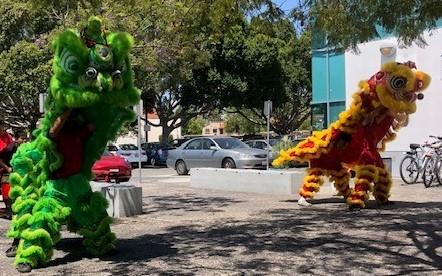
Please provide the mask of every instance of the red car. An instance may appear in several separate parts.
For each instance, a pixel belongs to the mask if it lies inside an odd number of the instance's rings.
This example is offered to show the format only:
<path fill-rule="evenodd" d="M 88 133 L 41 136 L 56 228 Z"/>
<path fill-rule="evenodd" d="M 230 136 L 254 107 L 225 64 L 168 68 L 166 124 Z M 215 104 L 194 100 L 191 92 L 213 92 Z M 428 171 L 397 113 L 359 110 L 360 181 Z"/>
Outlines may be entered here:
<path fill-rule="evenodd" d="M 116 182 L 125 182 L 129 181 L 132 172 L 132 168 L 130 163 L 124 158 L 120 156 L 112 154 L 108 152 L 104 152 L 101 157 L 101 159 L 97 160 L 94 164 L 92 168 L 92 172 L 95 176 L 94 180 L 98 181 L 103 180 L 106 182 L 111 182 L 113 179 Z"/>

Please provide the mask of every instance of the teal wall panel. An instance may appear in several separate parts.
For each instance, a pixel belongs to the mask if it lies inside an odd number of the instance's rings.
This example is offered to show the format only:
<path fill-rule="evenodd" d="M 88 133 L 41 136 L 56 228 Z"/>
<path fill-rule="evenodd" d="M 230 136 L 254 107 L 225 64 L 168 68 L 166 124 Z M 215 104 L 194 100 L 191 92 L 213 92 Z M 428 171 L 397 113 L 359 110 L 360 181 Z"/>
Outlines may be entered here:
<path fill-rule="evenodd" d="M 329 101 L 345 101 L 345 56 L 342 51 L 339 53 L 329 54 L 329 72 L 330 86 Z"/>
<path fill-rule="evenodd" d="M 327 82 L 326 75 L 327 71 L 326 64 L 326 54 L 322 53 L 313 53 L 312 60 L 312 100 L 314 103 L 319 102 L 324 102 L 327 100 L 326 87 L 327 87 L 326 82 Z"/>
<path fill-rule="evenodd" d="M 334 122 L 335 121 L 339 118 L 339 114 L 345 110 L 345 101 L 341 101 L 343 102 L 332 102 L 329 107 L 330 109 L 330 123 Z"/>
<path fill-rule="evenodd" d="M 312 98 L 312 103 L 318 103 L 330 101 L 345 101 L 345 56 L 343 52 L 329 52 L 328 56 L 326 51 L 321 51 L 313 54 L 312 59 L 312 89 L 313 93 Z M 327 85 L 329 88 L 329 93 L 327 96 Z M 328 62 L 328 68 L 326 67 Z"/>

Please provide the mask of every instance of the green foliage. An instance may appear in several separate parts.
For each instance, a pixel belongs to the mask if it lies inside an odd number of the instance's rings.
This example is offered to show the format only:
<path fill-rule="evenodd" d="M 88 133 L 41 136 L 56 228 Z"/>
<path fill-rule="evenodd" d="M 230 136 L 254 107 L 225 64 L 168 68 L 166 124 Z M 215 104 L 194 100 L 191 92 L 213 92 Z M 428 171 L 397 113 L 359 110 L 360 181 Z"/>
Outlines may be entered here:
<path fill-rule="evenodd" d="M 51 70 L 50 60 L 51 56 L 49 51 L 45 48 L 40 48 L 34 43 L 25 41 L 21 41 L 14 45 L 8 50 L 0 53 L 0 60 L 3 60 L 0 64 L 0 116 L 6 123 L 10 127 L 16 128 L 35 129 L 36 123 L 40 116 L 38 108 L 38 94 L 46 92 Z"/>
<path fill-rule="evenodd" d="M 312 5 L 311 10 L 311 16 L 314 21 L 314 28 L 327 34 L 328 42 L 332 45 L 337 45 L 346 48 L 355 48 L 358 43 L 367 41 L 379 37 L 378 32 L 380 26 L 387 32 L 396 34 L 400 42 L 406 45 L 411 45 L 412 42 L 416 42 L 421 45 L 426 44 L 422 32 L 436 27 L 436 21 L 442 17 L 442 6 L 440 1 L 436 0 L 400 1 L 382 1 L 378 0 L 374 1 L 346 0 L 321 0 L 317 1 L 307 1 Z"/>
<path fill-rule="evenodd" d="M 46 33 L 53 29 L 56 25 L 56 21 L 49 15 L 45 9 L 34 9 L 28 1 L 22 0 L 2 0 L 0 6 L 0 52 L 7 50 L 21 40 L 25 40 L 31 42 L 35 41 L 44 43 Z"/>
<path fill-rule="evenodd" d="M 182 128 L 182 134 L 185 135 L 201 135 L 204 125 L 204 119 L 203 119 L 200 117 L 196 117 L 191 119 L 190 119 L 188 123 Z"/>
<path fill-rule="evenodd" d="M 273 146 L 272 145 L 272 150 L 273 152 L 278 153 L 282 150 L 286 151 L 287 150 L 296 146 L 297 142 L 294 141 L 287 136 L 283 136 L 283 138 L 277 143 Z M 277 168 L 283 168 L 296 167 L 297 164 L 298 166 L 298 163 L 294 161 L 289 161 L 291 162 L 286 162 L 280 167 Z M 277 157 L 278 154 L 276 154 Z"/>
<path fill-rule="evenodd" d="M 294 147 L 297 143 L 291 139 L 287 136 L 283 136 L 283 138 L 277 143 L 272 147 L 272 151 L 279 152 L 282 150 L 284 150 L 284 151 Z"/>
<path fill-rule="evenodd" d="M 265 131 L 266 129 L 264 120 L 258 116 L 253 114 L 253 112 L 249 110 L 242 110 L 242 115 L 238 113 L 231 113 L 227 115 L 225 123 L 225 130 L 227 133 L 250 134 L 254 134 Z"/>

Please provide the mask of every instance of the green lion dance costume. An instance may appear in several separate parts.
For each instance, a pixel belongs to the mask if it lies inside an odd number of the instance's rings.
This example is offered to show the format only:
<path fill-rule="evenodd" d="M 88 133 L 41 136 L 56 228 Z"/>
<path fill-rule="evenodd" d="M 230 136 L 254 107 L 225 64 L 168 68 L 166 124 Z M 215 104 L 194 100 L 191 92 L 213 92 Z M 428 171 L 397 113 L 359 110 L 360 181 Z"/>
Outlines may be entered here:
<path fill-rule="evenodd" d="M 83 245 L 91 255 L 101 255 L 114 248 L 115 235 L 110 230 L 111 218 L 106 214 L 107 201 L 99 192 L 92 192 L 88 181 L 92 178 L 91 167 L 103 152 L 108 141 L 114 138 L 119 128 L 126 122 L 134 119 L 134 112 L 128 107 L 139 102 L 139 92 L 133 85 L 133 74 L 129 60 L 129 52 L 133 44 L 133 39 L 128 33 L 112 33 L 103 30 L 101 19 L 91 16 L 86 27 L 79 33 L 73 30 L 66 30 L 57 37 L 53 43 L 55 54 L 53 65 L 54 74 L 50 83 L 50 90 L 46 103 L 46 114 L 39 127 L 33 134 L 37 137 L 33 142 L 22 145 L 14 156 L 12 162 L 14 173 L 9 177 L 12 187 L 10 195 L 14 202 L 13 207 L 14 215 L 8 236 L 14 238 L 15 244 L 8 250 L 11 256 L 15 255 L 15 265 L 20 272 L 27 272 L 51 259 L 53 245 L 60 239 L 60 226 L 65 223 L 69 230 L 84 236 Z"/>

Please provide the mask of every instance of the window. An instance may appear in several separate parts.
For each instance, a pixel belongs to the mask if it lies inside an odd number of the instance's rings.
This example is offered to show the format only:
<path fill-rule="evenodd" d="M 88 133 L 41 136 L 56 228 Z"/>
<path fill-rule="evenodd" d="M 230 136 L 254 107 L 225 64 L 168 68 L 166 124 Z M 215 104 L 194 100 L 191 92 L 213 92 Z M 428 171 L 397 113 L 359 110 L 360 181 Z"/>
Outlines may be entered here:
<path fill-rule="evenodd" d="M 261 149 L 266 149 L 266 145 L 265 143 L 261 141 L 257 141 L 256 144 L 256 148 Z"/>
<path fill-rule="evenodd" d="M 217 134 L 217 130 L 219 129 L 214 128 L 213 130 L 213 134 Z"/>
<path fill-rule="evenodd" d="M 220 135 L 224 134 L 224 129 L 222 128 L 219 129 L 219 134 L 222 134 Z"/>
<path fill-rule="evenodd" d="M 114 145 L 109 145 L 108 147 L 108 151 L 118 151 L 118 148 Z"/>
<path fill-rule="evenodd" d="M 325 103 L 319 103 L 321 104 L 316 104 L 312 105 L 312 126 L 313 130 L 321 130 L 326 128 L 327 126 L 327 107 Z"/>
<path fill-rule="evenodd" d="M 202 149 L 205 150 L 209 150 L 211 146 L 215 146 L 214 142 L 212 140 L 208 139 L 203 139 L 202 142 Z"/>
<path fill-rule="evenodd" d="M 248 148 L 248 146 L 246 144 L 239 140 L 234 138 L 214 138 L 215 142 L 223 149 L 227 149 L 244 148 Z"/>
<path fill-rule="evenodd" d="M 206 128 L 205 130 L 205 134 L 210 134 L 210 129 Z"/>
<path fill-rule="evenodd" d="M 202 142 L 201 144 L 202 140 L 200 139 L 196 139 L 198 140 L 194 140 L 189 143 L 185 148 L 185 149 L 190 150 L 200 150 L 202 147 Z"/>

